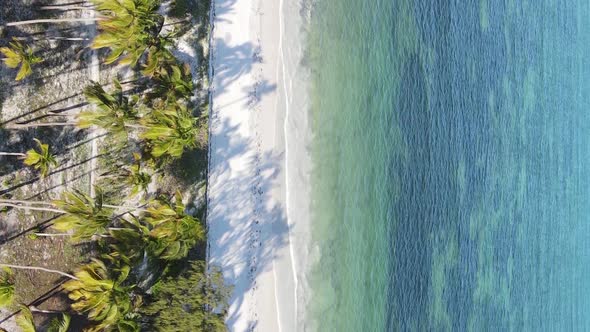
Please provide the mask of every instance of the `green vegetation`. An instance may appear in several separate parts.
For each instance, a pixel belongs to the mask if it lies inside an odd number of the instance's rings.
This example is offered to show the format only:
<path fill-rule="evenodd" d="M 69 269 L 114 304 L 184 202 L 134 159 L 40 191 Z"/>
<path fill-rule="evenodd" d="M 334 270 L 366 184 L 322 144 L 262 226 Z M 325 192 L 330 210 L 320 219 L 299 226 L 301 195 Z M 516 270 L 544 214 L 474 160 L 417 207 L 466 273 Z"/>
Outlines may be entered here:
<path fill-rule="evenodd" d="M 142 314 L 147 318 L 156 331 L 205 331 L 218 332 L 225 331 L 224 319 L 228 309 L 227 304 L 230 295 L 231 289 L 224 285 L 222 273 L 218 270 L 207 272 L 204 262 L 196 262 L 191 264 L 191 269 L 185 271 L 178 276 L 166 278 L 153 287 L 152 301 L 141 309 Z"/>
<path fill-rule="evenodd" d="M 25 332 L 41 329 L 56 332 L 72 330 L 74 322 L 86 331 L 225 331 L 224 322 L 230 290 L 224 283 L 221 272 L 213 266 L 206 266 L 202 252 L 206 241 L 206 230 L 200 218 L 203 207 L 188 209 L 179 190 L 165 186 L 157 192 L 150 191 L 150 186 L 169 176 L 174 167 L 194 158 L 193 151 L 206 149 L 207 120 L 194 100 L 195 88 L 190 67 L 174 57 L 176 40 L 183 33 L 179 30 L 163 29 L 166 18 L 159 13 L 161 0 L 90 0 L 99 19 L 44 19 L 10 23 L 6 27 L 41 23 L 95 21 L 99 33 L 88 47 L 95 49 L 108 49 L 108 54 L 102 63 L 129 67 L 133 79 L 129 88 L 118 78 L 112 79 L 112 85 L 91 81 L 81 92 L 89 106 L 74 114 L 60 115 L 69 119 L 65 122 L 45 122 L 41 116 L 24 123 L 4 124 L 2 129 L 19 130 L 37 127 L 74 126 L 81 130 L 92 128 L 105 132 L 110 151 L 99 161 L 98 180 L 89 192 L 73 188 L 62 191 L 59 199 L 44 198 L 38 195 L 28 196 L 0 195 L 0 214 L 19 211 L 50 217 L 39 226 L 27 230 L 31 241 L 40 241 L 40 237 L 61 236 L 76 244 L 92 243 L 91 259 L 80 264 L 76 268 L 59 270 L 24 264 L 0 262 L 0 306 L 13 309 L 18 327 Z M 14 270 L 56 275 L 66 280 L 56 286 L 56 292 L 67 296 L 71 308 L 39 328 L 35 319 L 36 309 L 32 303 L 24 303 Z M 16 80 L 22 80 L 33 74 L 33 66 L 42 60 L 32 48 L 15 40 L 1 49 L 6 67 L 18 69 Z M 0 153 L 21 158 L 24 164 L 37 170 L 43 179 L 68 168 L 53 171 L 59 158 L 48 145 L 34 138 L 37 147 L 24 153 L 10 152 Z M 60 233 L 41 233 L 46 228 Z M 104 192 L 99 184 L 107 184 L 108 189 Z"/>
<path fill-rule="evenodd" d="M 14 297 L 14 293 L 15 291 L 13 277 L 11 269 L 5 267 L 0 275 L 0 307 L 8 306 L 13 303 Z"/>
<path fill-rule="evenodd" d="M 24 164 L 32 167 L 40 171 L 41 177 L 46 177 L 50 169 L 58 164 L 55 156 L 51 152 L 48 144 L 44 144 L 40 141 L 38 139 L 34 139 L 38 146 L 38 150 L 32 149 L 28 151 L 25 155 Z"/>
<path fill-rule="evenodd" d="M 38 150 L 34 149 L 29 149 L 26 153 L 0 152 L 0 155 L 4 155 L 15 156 L 22 158 L 24 164 L 33 168 L 39 170 L 41 177 L 47 176 L 52 167 L 56 167 L 58 163 L 55 155 L 51 153 L 50 149 L 48 144 L 44 144 L 40 141 L 38 139 L 34 139 L 35 143 L 37 144 Z"/>
<path fill-rule="evenodd" d="M 0 48 L 0 51 L 4 56 L 3 60 L 6 66 L 10 68 L 19 68 L 18 72 L 15 79 L 18 81 L 24 79 L 32 73 L 32 66 L 42 61 L 41 57 L 36 56 L 32 48 L 22 44 L 17 40 L 12 41 L 14 42 L 9 43 L 9 47 L 4 47 Z"/>

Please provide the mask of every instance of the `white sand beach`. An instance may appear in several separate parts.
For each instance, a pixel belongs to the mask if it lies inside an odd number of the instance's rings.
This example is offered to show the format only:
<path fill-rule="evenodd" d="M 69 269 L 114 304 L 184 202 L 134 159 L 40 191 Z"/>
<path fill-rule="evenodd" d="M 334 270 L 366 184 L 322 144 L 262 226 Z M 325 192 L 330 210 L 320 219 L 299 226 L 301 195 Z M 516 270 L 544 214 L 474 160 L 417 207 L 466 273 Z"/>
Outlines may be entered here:
<path fill-rule="evenodd" d="M 222 267 L 226 280 L 235 287 L 227 322 L 230 331 L 302 331 L 301 323 L 305 308 L 305 277 L 302 269 L 306 254 L 305 245 L 308 233 L 308 198 L 306 182 L 308 175 L 308 157 L 305 150 L 307 135 L 307 103 L 302 94 L 294 101 L 294 88 L 303 89 L 303 76 L 294 74 L 302 56 L 301 34 L 301 18 L 302 6 L 281 0 L 215 0 L 214 4 L 211 58 L 212 84 L 209 177 L 208 198 L 209 262 Z M 288 46 L 284 35 L 289 34 Z"/>

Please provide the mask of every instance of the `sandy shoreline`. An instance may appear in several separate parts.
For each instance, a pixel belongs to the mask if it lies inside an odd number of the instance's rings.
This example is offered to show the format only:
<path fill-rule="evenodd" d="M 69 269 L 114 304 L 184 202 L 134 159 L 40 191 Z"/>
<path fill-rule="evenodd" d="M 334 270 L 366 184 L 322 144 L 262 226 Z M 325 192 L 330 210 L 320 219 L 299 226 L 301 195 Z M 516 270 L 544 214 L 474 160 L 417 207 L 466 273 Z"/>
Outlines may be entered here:
<path fill-rule="evenodd" d="M 222 267 L 227 282 L 235 286 L 227 322 L 230 331 L 300 331 L 305 307 L 305 277 L 303 265 L 305 261 L 308 230 L 308 200 L 306 180 L 308 176 L 306 99 L 300 92 L 294 101 L 295 89 L 303 89 L 302 79 L 295 75 L 302 55 L 301 29 L 288 30 L 301 23 L 301 5 L 285 4 L 285 0 L 215 0 L 214 4 L 211 58 L 212 84 L 208 201 L 209 261 Z"/>

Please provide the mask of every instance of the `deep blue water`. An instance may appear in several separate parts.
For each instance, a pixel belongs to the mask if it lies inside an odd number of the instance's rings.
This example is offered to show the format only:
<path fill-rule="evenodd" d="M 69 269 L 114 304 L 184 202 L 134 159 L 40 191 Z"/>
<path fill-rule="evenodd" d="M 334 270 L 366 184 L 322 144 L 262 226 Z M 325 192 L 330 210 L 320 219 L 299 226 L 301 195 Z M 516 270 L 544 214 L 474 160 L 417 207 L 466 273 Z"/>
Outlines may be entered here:
<path fill-rule="evenodd" d="M 309 41 L 313 129 L 312 219 L 313 243 L 320 249 L 320 259 L 311 271 L 312 301 L 309 311 L 309 329 L 317 331 L 483 330 L 590 330 L 590 117 L 590 1 L 524 1 L 318 0 L 313 12 Z"/>

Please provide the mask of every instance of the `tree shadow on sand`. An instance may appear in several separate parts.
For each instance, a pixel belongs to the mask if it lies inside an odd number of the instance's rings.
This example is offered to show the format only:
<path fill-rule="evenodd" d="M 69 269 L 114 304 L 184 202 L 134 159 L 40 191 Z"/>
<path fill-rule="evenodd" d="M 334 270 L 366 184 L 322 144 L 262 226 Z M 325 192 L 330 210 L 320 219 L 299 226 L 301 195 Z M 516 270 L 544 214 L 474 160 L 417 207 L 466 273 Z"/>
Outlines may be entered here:
<path fill-rule="evenodd" d="M 212 264 L 221 265 L 226 279 L 235 282 L 233 295 L 227 323 L 232 326 L 241 318 L 239 309 L 257 289 L 256 280 L 260 274 L 271 269 L 273 261 L 278 258 L 280 249 L 288 246 L 288 234 L 289 230 L 284 207 L 272 194 L 272 190 L 280 180 L 282 155 L 275 155 L 270 151 L 261 151 L 259 145 L 240 136 L 238 132 L 239 128 L 226 121 L 220 124 L 212 123 L 212 129 L 218 138 L 211 143 L 210 171 L 209 175 L 210 185 L 208 195 L 209 257 Z M 253 327 L 257 322 L 255 317 L 249 324 Z M 236 167 L 235 163 L 243 163 L 243 167 Z"/>

